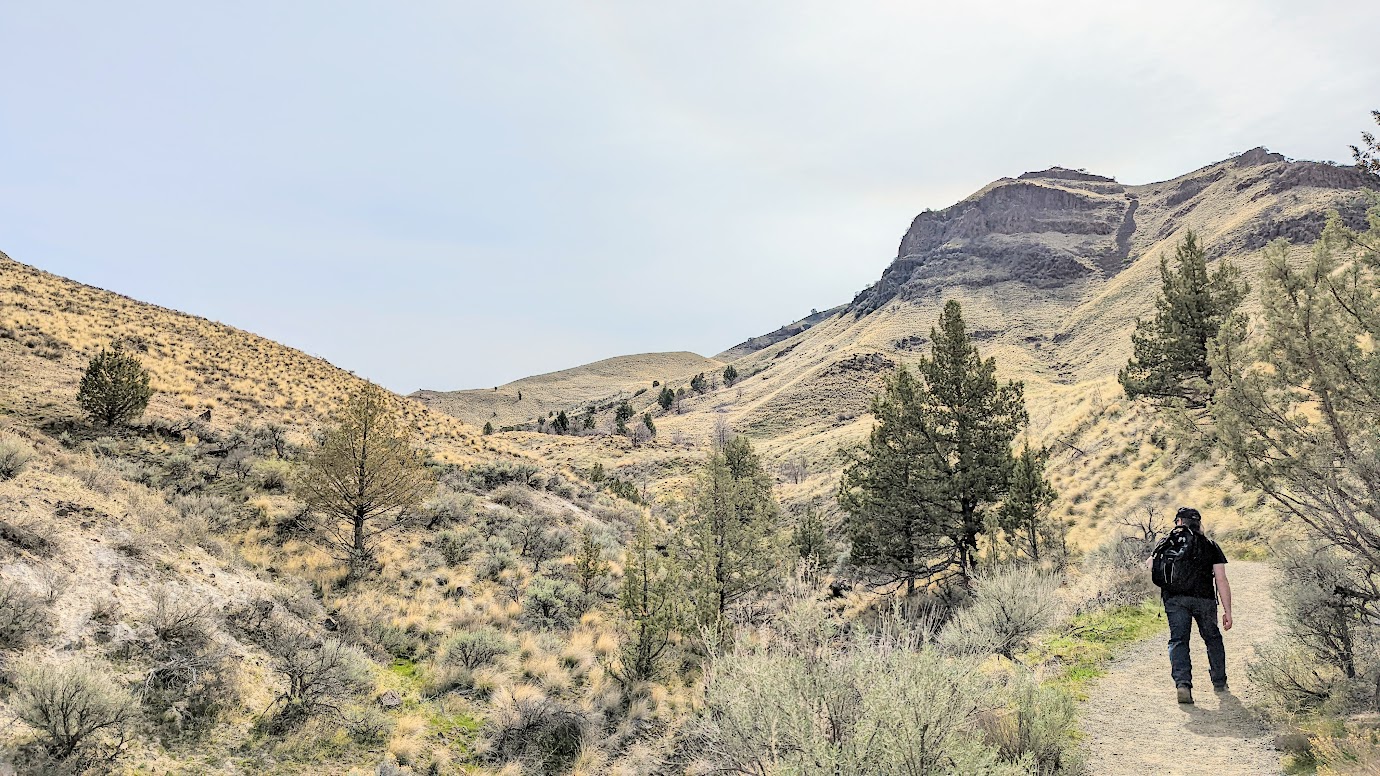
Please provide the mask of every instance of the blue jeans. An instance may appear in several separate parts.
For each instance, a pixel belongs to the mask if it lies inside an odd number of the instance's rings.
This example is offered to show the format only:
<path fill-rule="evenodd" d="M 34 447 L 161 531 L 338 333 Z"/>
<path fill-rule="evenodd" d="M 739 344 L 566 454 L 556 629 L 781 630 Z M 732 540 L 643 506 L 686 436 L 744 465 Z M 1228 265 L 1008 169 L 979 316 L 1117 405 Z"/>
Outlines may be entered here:
<path fill-rule="evenodd" d="M 1215 686 L 1227 683 L 1223 637 L 1217 623 L 1217 602 L 1213 599 L 1178 595 L 1164 599 L 1165 612 L 1169 627 L 1168 647 L 1172 676 L 1176 686 L 1192 686 L 1192 669 L 1189 645 L 1192 623 L 1196 621 L 1199 633 L 1205 644 L 1208 657 L 1210 678 Z"/>

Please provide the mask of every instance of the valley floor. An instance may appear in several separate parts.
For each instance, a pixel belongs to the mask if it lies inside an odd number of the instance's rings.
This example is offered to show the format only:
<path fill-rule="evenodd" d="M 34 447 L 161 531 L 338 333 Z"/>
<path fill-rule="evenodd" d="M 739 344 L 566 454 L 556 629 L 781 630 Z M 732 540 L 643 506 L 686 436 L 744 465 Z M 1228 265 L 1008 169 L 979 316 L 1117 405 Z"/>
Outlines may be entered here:
<path fill-rule="evenodd" d="M 1233 561 L 1227 567 L 1233 593 L 1234 628 L 1225 634 L 1230 693 L 1215 694 L 1207 677 L 1207 659 L 1203 644 L 1195 630 L 1192 641 L 1196 704 L 1180 706 L 1175 700 L 1166 647 L 1167 628 L 1134 645 L 1108 667 L 1107 675 L 1091 687 L 1082 711 L 1083 751 L 1091 774 L 1098 776 L 1139 776 L 1143 774 L 1212 774 L 1216 776 L 1257 776 L 1281 773 L 1280 754 L 1272 745 L 1270 733 L 1248 709 L 1257 694 L 1246 678 L 1245 665 L 1257 646 L 1272 638 L 1277 628 L 1270 590 L 1273 582 L 1271 569 L 1264 563 Z"/>

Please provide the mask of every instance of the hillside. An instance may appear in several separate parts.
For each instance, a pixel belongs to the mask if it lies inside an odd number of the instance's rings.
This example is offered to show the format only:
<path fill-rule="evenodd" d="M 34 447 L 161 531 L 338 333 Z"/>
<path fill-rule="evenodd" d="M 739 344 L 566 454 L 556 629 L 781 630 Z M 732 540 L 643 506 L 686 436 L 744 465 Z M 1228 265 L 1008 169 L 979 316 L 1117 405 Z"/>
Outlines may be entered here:
<path fill-rule="evenodd" d="M 649 393 L 633 404 L 638 412 L 651 411 L 660 433 L 654 441 L 637 446 L 606 436 L 590 440 L 513 432 L 502 436 L 546 459 L 584 466 L 613 457 L 622 475 L 666 495 L 676 494 L 719 423 L 749 435 L 783 471 L 779 478 L 787 501 L 796 504 L 815 497 L 829 507 L 839 468 L 838 447 L 864 438 L 871 424 L 867 408 L 884 372 L 927 351 L 929 331 L 946 299 L 960 300 L 969 330 L 985 355 L 996 357 L 1000 376 L 1025 381 L 1033 441 L 1055 448 L 1052 476 L 1064 496 L 1055 508 L 1075 523 L 1074 535 L 1091 542 L 1105 534 L 1106 522 L 1138 513 L 1142 506 L 1191 500 L 1221 509 L 1219 526 L 1246 529 L 1250 507 L 1223 489 L 1226 479 L 1212 466 L 1184 467 L 1150 441 L 1152 422 L 1142 411 L 1126 406 L 1113 376 L 1128 358 L 1135 319 L 1148 313 L 1158 286 L 1158 263 L 1191 228 L 1214 259 L 1229 258 L 1250 278 L 1259 268 L 1259 249 L 1279 236 L 1305 246 L 1320 233 L 1328 210 L 1335 209 L 1353 226 L 1361 225 L 1372 184 L 1352 168 L 1287 159 L 1259 148 L 1164 182 L 1130 186 L 1086 172 L 1057 168 L 994 181 L 948 209 L 918 214 L 902 239 L 896 258 L 879 279 L 836 313 L 778 341 L 772 334 L 754 339 L 770 346 L 727 350 L 741 378 L 737 384 L 690 397 L 677 412 L 662 412 Z"/>
<path fill-rule="evenodd" d="M 173 424 L 189 421 L 210 410 L 209 428 L 224 431 L 242 423 L 283 425 L 290 434 L 303 435 L 316 427 L 362 379 L 324 360 L 233 327 L 131 299 L 38 270 L 0 253 L 0 405 L 44 425 L 60 424 L 78 415 L 74 388 L 88 359 L 102 348 L 119 346 L 139 357 L 150 371 L 156 394 L 151 412 Z M 514 454 L 499 440 L 487 439 L 452 416 L 409 403 L 402 410 L 440 457 L 459 462 Z"/>
<path fill-rule="evenodd" d="M 616 357 L 564 370 L 525 378 L 491 389 L 448 391 L 420 390 L 409 395 L 423 404 L 478 426 L 491 421 L 496 428 L 534 422 L 556 412 L 582 412 L 589 405 L 606 404 L 650 389 L 654 381 L 685 381 L 699 372 L 712 372 L 723 368 L 723 362 L 687 352 L 668 352 Z"/>

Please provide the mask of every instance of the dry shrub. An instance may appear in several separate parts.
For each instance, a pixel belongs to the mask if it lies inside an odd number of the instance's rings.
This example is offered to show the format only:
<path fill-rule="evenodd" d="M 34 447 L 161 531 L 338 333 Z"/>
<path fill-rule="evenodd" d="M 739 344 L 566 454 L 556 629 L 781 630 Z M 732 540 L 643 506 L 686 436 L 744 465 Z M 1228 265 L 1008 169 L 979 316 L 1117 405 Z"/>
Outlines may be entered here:
<path fill-rule="evenodd" d="M 139 710 L 128 691 L 116 684 L 108 667 L 77 660 L 62 662 L 43 662 L 21 666 L 14 703 L 15 716 L 40 733 L 40 741 L 49 756 L 73 767 L 78 772 L 114 761 L 131 738 Z"/>
<path fill-rule="evenodd" d="M 968 606 L 956 612 L 940 634 L 939 641 L 946 648 L 960 654 L 996 654 L 1014 661 L 1019 653 L 1027 648 L 1032 637 L 1053 625 L 1060 608 L 1058 592 L 1060 578 L 1043 572 L 1031 565 L 1000 570 L 973 581 L 973 599 Z"/>
<path fill-rule="evenodd" d="M 34 449 L 22 440 L 16 437 L 5 435 L 0 437 L 0 481 L 11 480 L 25 469 L 35 455 Z"/>
<path fill-rule="evenodd" d="M 1005 752 L 986 743 L 976 723 L 985 709 L 1002 706 L 1000 697 L 969 661 L 946 658 L 931 646 L 924 646 L 898 622 L 885 633 L 845 635 L 841 626 L 816 600 L 799 600 L 772 630 L 755 638 L 740 637 L 732 651 L 714 657 L 707 683 L 708 767 L 747 773 L 943 773 L 1024 774 L 1031 772 L 1032 754 L 1019 746 Z M 1049 720 L 1053 728 L 1065 724 L 1057 720 Z"/>
<path fill-rule="evenodd" d="M 51 634 L 52 618 L 49 605 L 42 597 L 15 580 L 0 580 L 0 649 L 21 649 L 47 641 Z"/>
<path fill-rule="evenodd" d="M 496 698 L 486 728 L 491 745 L 489 757 L 499 763 L 521 763 L 525 772 L 554 775 L 566 773 L 593 736 L 595 722 L 580 708 L 560 700 L 549 698 L 535 687 L 521 684 Z"/>

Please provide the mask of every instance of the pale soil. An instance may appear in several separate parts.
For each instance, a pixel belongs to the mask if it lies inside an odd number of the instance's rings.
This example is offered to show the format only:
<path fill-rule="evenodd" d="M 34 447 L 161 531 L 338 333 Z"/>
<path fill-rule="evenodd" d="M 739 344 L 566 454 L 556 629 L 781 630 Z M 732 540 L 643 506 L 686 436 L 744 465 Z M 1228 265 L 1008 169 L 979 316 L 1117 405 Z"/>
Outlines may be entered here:
<path fill-rule="evenodd" d="M 1230 692 L 1218 695 L 1212 689 L 1204 646 L 1195 629 L 1192 638 L 1195 705 L 1177 704 L 1167 653 L 1167 628 L 1132 646 L 1109 666 L 1107 675 L 1093 685 L 1081 712 L 1082 748 L 1091 774 L 1116 776 L 1150 774 L 1209 774 L 1213 776 L 1256 776 L 1281 773 L 1280 754 L 1271 744 L 1271 734 L 1249 710 L 1259 694 L 1248 682 L 1244 668 L 1256 645 L 1262 645 L 1277 629 L 1270 592 L 1273 576 L 1266 564 L 1238 561 L 1227 564 L 1233 596 L 1234 628 L 1225 634 Z"/>

